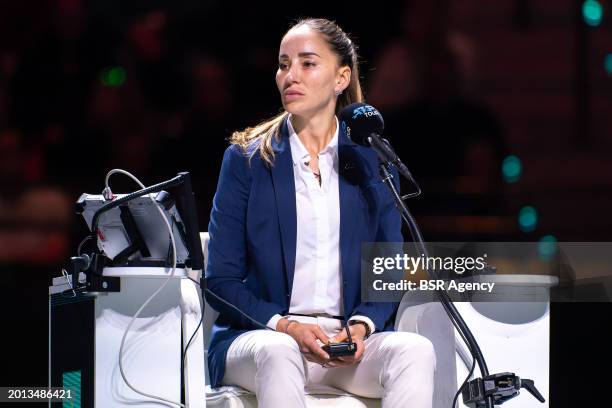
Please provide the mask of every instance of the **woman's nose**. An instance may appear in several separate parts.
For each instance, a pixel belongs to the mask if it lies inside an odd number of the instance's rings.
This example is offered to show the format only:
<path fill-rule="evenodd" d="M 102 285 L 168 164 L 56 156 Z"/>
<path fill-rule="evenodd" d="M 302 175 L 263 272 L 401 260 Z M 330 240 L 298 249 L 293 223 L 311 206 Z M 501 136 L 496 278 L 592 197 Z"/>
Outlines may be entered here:
<path fill-rule="evenodd" d="M 291 65 L 288 71 L 287 80 L 291 82 L 298 82 L 300 81 L 300 77 L 299 66 L 298 64 L 291 64 Z"/>

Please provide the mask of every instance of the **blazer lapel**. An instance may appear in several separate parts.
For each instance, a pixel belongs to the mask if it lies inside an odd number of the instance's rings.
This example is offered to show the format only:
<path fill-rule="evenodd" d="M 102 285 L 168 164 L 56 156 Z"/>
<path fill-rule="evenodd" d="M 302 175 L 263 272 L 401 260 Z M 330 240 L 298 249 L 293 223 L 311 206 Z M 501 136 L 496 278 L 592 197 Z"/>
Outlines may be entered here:
<path fill-rule="evenodd" d="M 281 125 L 280 134 L 280 140 L 273 139 L 272 145 L 275 153 L 274 163 L 271 169 L 273 183 L 281 236 L 282 247 L 285 269 L 287 277 L 287 294 L 291 294 L 293 282 L 295 265 L 296 246 L 297 224 L 295 189 L 293 163 L 289 141 L 288 129 L 285 118 Z"/>
<path fill-rule="evenodd" d="M 358 154 L 355 148 L 356 144 L 350 140 L 346 133 L 343 122 L 341 122 L 338 145 L 339 167 L 339 189 L 340 211 L 340 253 L 342 273 L 342 277 L 344 284 L 344 290 L 350 292 L 360 276 L 352 276 L 351 271 L 355 271 L 355 264 L 359 265 L 361 261 L 354 259 L 360 252 L 360 243 L 359 238 L 355 236 L 355 226 L 357 218 L 357 212 L 359 207 L 357 206 L 359 185 L 361 181 L 361 174 L 359 166 Z M 344 307 L 346 318 L 350 312 L 346 303 L 348 299 L 344 296 Z"/>

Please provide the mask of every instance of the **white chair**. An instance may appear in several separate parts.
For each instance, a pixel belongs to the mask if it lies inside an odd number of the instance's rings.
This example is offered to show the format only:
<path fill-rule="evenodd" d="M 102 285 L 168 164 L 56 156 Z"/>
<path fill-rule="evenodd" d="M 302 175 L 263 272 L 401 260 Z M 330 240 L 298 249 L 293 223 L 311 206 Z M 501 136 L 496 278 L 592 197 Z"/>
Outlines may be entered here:
<path fill-rule="evenodd" d="M 514 274 L 492 276 L 486 279 L 496 283 L 496 299 L 523 299 L 525 301 L 515 302 L 486 299 L 487 294 L 482 296 L 483 301 L 473 302 L 456 302 L 455 305 L 476 337 L 486 359 L 490 373 L 513 372 L 522 378 L 533 379 L 536 387 L 546 400 L 543 404 L 525 390 L 521 390 L 521 394 L 503 404 L 506 408 L 547 408 L 549 403 L 549 362 L 550 340 L 550 307 L 543 294 L 558 283 L 558 277 L 542 275 L 526 275 Z M 466 347 L 457 334 L 457 377 L 462 382 L 468 373 L 472 360 Z M 473 376 L 481 376 L 477 365 Z"/>
<path fill-rule="evenodd" d="M 434 403 L 433 408 L 449 408 L 457 386 L 455 360 L 455 341 L 453 329 L 441 306 L 437 303 L 413 304 L 403 300 L 398 311 L 395 325 L 397 330 L 413 332 L 420 334 L 428 338 L 433 343 L 437 358 L 437 368 L 435 376 Z M 204 356 L 206 368 L 206 405 L 210 408 L 256 408 L 258 404 L 254 394 L 237 386 L 225 386 L 214 389 L 210 387 L 210 383 L 207 365 L 207 351 L 210 340 L 210 332 L 218 313 L 205 302 L 205 313 L 202 325 L 204 345 Z M 309 408 L 329 407 L 348 408 L 377 408 L 381 406 L 380 400 L 359 397 L 346 393 L 336 395 L 324 394 L 306 394 L 306 401 Z M 205 262 L 208 254 L 207 248 L 209 239 L 208 233 L 204 232 L 201 236 Z"/>

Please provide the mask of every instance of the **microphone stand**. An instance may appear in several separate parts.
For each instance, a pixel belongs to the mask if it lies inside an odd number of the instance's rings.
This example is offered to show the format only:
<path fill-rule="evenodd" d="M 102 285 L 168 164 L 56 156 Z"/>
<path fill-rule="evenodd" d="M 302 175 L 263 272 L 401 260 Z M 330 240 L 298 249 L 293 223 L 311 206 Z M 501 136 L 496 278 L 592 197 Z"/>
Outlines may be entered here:
<path fill-rule="evenodd" d="M 496 402 L 500 404 L 518 395 L 520 388 L 525 388 L 540 401 L 544 403 L 544 399 L 535 387 L 532 380 L 521 379 L 513 373 L 490 374 L 483 354 L 474 336 L 445 290 L 436 289 L 435 293 L 451 321 L 466 343 L 470 352 L 478 364 L 482 377 L 470 381 L 462 387 L 463 401 L 471 407 L 494 408 Z M 419 254 L 423 254 L 427 260 L 429 256 L 420 229 L 403 200 L 420 194 L 420 188 L 410 173 L 394 153 L 392 161 L 389 152 L 393 150 L 386 139 L 380 138 L 375 134 L 368 138 L 373 149 L 378 153 L 380 160 L 379 168 L 382 180 L 391 192 L 397 208 L 410 231 Z M 401 173 L 417 188 L 417 192 L 401 197 L 392 181 L 393 177 L 387 167 L 401 163 Z M 435 276 L 433 271 L 426 267 L 426 273 L 430 279 Z"/>

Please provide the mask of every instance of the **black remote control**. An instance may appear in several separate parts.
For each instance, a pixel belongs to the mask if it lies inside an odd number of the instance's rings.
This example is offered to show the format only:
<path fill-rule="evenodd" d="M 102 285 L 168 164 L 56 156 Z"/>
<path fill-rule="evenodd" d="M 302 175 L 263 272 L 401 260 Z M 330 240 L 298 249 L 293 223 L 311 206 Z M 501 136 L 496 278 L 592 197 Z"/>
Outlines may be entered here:
<path fill-rule="evenodd" d="M 334 358 L 343 356 L 354 355 L 357 349 L 356 343 L 352 342 L 342 342 L 338 343 L 330 343 L 323 346 L 322 349 L 331 357 L 329 358 Z"/>
<path fill-rule="evenodd" d="M 357 350 L 357 345 L 352 340 L 351 334 L 347 324 L 345 322 L 344 328 L 347 334 L 347 342 L 331 343 L 326 344 L 321 348 L 331 357 L 329 358 L 334 358 L 343 356 L 354 355 Z"/>

